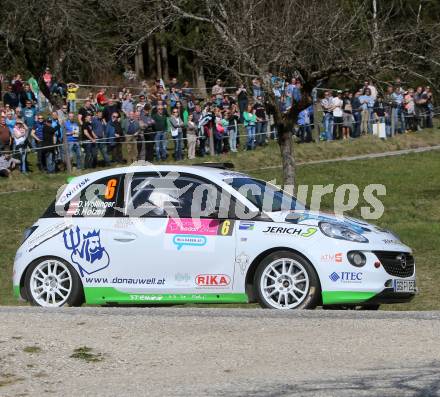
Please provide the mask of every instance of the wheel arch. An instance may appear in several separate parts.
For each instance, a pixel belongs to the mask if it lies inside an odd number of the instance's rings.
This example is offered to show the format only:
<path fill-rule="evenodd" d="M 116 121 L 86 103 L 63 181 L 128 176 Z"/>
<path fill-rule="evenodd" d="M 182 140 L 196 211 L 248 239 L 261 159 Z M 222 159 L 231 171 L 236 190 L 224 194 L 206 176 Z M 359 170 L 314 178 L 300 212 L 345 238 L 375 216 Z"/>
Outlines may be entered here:
<path fill-rule="evenodd" d="M 256 302 L 256 300 L 253 282 L 255 273 L 258 266 L 261 261 L 267 256 L 277 251 L 289 251 L 299 256 L 309 263 L 315 271 L 318 279 L 320 289 L 322 290 L 319 273 L 313 263 L 301 252 L 289 247 L 279 246 L 281 247 L 274 247 L 266 250 L 262 252 L 256 257 L 254 259 L 248 269 L 245 280 L 245 291 L 248 297 L 249 302 Z M 322 304 L 322 294 L 321 296 L 321 300 L 320 304 Z"/>
<path fill-rule="evenodd" d="M 29 301 L 29 296 L 28 298 L 25 283 L 26 276 L 29 269 L 34 263 L 47 259 L 55 259 L 60 261 L 69 263 L 75 271 L 79 274 L 75 266 L 71 265 L 73 264 L 61 257 L 53 255 L 44 255 L 39 257 L 32 260 L 25 268 L 20 278 L 19 288 L 21 297 L 27 301 Z M 81 289 L 83 292 L 83 302 L 85 302 L 84 291 L 84 286 L 82 282 L 82 278 L 78 277 L 80 284 Z"/>

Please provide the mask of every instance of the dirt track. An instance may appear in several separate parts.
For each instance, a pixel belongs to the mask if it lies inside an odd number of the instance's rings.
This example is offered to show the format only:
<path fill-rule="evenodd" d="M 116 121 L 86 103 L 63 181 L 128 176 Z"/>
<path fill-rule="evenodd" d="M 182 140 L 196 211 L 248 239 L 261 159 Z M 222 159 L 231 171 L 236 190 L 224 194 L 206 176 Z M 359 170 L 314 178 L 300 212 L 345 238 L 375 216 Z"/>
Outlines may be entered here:
<path fill-rule="evenodd" d="M 23 307 L 19 308 L 0 308 L 0 396 L 39 395 L 98 396 L 303 396 L 440 396 L 440 313 L 314 311 L 310 312 L 279 312 L 256 309 L 130 308 L 69 308 L 53 311 Z"/>

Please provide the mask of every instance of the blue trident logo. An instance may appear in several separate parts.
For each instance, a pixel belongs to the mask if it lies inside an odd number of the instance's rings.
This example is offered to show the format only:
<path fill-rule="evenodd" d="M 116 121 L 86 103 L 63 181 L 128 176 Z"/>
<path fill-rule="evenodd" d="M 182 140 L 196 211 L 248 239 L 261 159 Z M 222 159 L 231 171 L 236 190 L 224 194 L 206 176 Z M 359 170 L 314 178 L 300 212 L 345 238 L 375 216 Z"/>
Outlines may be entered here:
<path fill-rule="evenodd" d="M 110 258 L 104 247 L 102 247 L 101 243 L 100 230 L 96 231 L 94 230 L 86 234 L 81 233 L 80 228 L 77 226 L 75 230 L 70 230 L 68 234 L 64 230 L 63 237 L 65 248 L 71 251 L 71 259 L 78 267 L 82 277 L 85 273 L 89 274 L 94 273 L 107 267 L 110 263 Z"/>
<path fill-rule="evenodd" d="M 76 249 L 80 246 L 81 240 L 80 230 L 78 226 L 76 228 L 76 237 L 74 232 L 71 228 L 69 232 L 70 244 L 67 240 L 67 234 L 65 230 L 63 234 L 64 243 L 65 247 L 69 250 L 71 250 L 74 252 L 78 250 Z"/>

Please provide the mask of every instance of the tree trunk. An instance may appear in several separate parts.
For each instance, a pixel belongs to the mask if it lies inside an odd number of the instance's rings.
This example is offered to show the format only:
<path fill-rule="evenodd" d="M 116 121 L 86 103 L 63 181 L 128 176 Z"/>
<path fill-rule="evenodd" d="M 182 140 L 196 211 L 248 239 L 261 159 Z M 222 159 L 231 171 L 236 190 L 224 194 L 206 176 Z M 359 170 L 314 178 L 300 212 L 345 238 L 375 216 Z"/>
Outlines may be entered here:
<path fill-rule="evenodd" d="M 287 191 L 292 194 L 294 194 L 296 186 L 295 161 L 292 140 L 291 131 L 288 125 L 284 123 L 277 123 L 278 142 L 280 149 L 282 163 L 283 173 L 283 189 Z"/>
<path fill-rule="evenodd" d="M 293 112 L 286 114 L 282 114 L 273 92 L 270 74 L 263 74 L 262 79 L 262 87 L 265 93 L 266 98 L 273 111 L 275 125 L 277 129 L 278 139 L 282 163 L 283 175 L 283 189 L 294 195 L 296 186 L 295 161 L 291 134 L 296 116 L 298 115 Z"/>
<path fill-rule="evenodd" d="M 155 62 L 156 62 L 155 58 L 156 58 L 154 42 L 153 37 L 149 36 L 147 43 L 148 55 L 148 66 L 147 70 L 148 76 L 150 76 L 156 78 L 156 67 Z"/>
<path fill-rule="evenodd" d="M 143 50 L 142 45 L 140 45 L 137 50 L 135 56 L 135 72 L 138 77 L 139 78 L 140 78 L 144 77 L 145 72 L 144 69 L 143 54 Z"/>
<path fill-rule="evenodd" d="M 64 53 L 61 49 L 61 51 L 57 52 L 53 55 L 52 63 L 53 65 L 52 70 L 53 78 L 55 78 L 57 82 L 63 80 L 64 75 L 63 77 L 62 63 L 64 59 Z"/>
<path fill-rule="evenodd" d="M 163 78 L 167 83 L 169 80 L 169 73 L 168 56 L 168 52 L 167 48 L 166 43 L 163 42 L 161 45 L 161 51 L 163 70 Z"/>
<path fill-rule="evenodd" d="M 207 97 L 206 83 L 203 66 L 198 60 L 194 60 L 194 66 L 195 84 L 197 91 L 198 96 L 205 98 Z"/>
<path fill-rule="evenodd" d="M 377 0 L 372 0 L 373 14 L 373 32 L 372 36 L 373 46 L 373 52 L 374 54 L 377 50 L 379 37 L 378 23 L 377 16 Z"/>
<path fill-rule="evenodd" d="M 177 56 L 177 74 L 178 76 L 182 76 L 183 75 L 182 64 L 182 57 L 179 53 Z"/>
<path fill-rule="evenodd" d="M 159 79 L 163 77 L 162 74 L 162 69 L 161 56 L 160 45 L 159 41 L 156 36 L 155 44 L 156 56 L 156 71 L 157 79 Z"/>

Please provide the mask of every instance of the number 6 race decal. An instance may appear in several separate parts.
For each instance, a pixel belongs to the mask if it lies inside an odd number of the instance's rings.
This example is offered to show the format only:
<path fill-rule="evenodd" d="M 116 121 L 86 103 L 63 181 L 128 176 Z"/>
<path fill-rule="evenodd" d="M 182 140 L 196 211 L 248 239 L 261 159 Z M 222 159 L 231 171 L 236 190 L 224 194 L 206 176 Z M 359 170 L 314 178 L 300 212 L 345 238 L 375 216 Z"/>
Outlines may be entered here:
<path fill-rule="evenodd" d="M 217 234 L 223 236 L 231 236 L 233 232 L 234 226 L 234 221 L 228 220 L 219 221 L 218 232 Z"/>
<path fill-rule="evenodd" d="M 116 186 L 117 186 L 117 180 L 115 179 L 110 179 L 107 183 L 104 197 L 106 198 L 104 199 L 110 200 L 114 198 Z"/>

